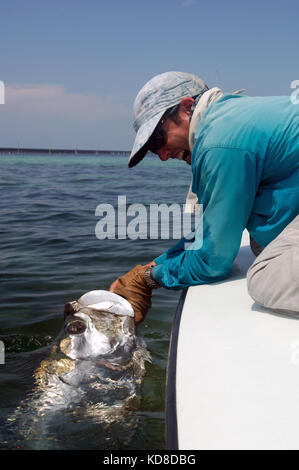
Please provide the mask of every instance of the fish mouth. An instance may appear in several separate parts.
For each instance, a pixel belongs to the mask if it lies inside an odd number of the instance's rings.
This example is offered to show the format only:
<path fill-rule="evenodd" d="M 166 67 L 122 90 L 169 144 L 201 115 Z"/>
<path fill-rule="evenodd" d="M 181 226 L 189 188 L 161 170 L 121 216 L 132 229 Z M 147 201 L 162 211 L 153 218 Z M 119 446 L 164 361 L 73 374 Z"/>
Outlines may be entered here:
<path fill-rule="evenodd" d="M 86 322 L 82 319 L 77 318 L 73 318 L 71 319 L 65 323 L 64 327 L 66 331 L 69 335 L 78 335 L 82 334 L 87 330 L 88 326 Z"/>

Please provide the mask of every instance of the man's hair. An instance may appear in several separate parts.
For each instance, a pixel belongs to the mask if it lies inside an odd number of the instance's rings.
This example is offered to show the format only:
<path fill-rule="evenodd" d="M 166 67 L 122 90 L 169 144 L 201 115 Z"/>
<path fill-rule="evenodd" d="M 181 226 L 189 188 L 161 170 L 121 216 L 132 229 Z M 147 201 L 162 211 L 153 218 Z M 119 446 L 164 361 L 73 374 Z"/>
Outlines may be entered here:
<path fill-rule="evenodd" d="M 176 105 L 175 105 L 167 110 L 165 114 L 166 116 L 177 124 L 179 124 L 179 117 L 178 112 L 179 114 L 180 103 Z"/>
<path fill-rule="evenodd" d="M 180 120 L 179 119 L 179 114 L 180 103 L 179 103 L 168 109 L 163 117 L 167 115 L 167 118 L 171 119 L 173 121 L 177 124 L 179 124 Z M 196 99 L 198 95 L 196 95 L 192 97 L 194 100 Z"/>

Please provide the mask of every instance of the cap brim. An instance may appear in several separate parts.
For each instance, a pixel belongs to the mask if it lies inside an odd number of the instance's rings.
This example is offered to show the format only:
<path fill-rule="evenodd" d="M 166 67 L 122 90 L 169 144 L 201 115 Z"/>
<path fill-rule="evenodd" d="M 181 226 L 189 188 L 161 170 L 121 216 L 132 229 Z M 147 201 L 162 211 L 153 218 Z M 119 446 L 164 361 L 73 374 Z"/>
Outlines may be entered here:
<path fill-rule="evenodd" d="M 163 110 L 141 126 L 137 132 L 133 147 L 131 154 L 129 158 L 128 165 L 129 168 L 133 167 L 139 163 L 143 159 L 146 154 L 148 150 L 147 143 L 152 134 L 165 111 Z"/>
<path fill-rule="evenodd" d="M 129 158 L 128 165 L 129 168 L 131 168 L 137 165 L 145 156 L 148 151 L 148 148 L 146 143 L 140 150 L 136 153 L 132 155 L 132 152 Z"/>

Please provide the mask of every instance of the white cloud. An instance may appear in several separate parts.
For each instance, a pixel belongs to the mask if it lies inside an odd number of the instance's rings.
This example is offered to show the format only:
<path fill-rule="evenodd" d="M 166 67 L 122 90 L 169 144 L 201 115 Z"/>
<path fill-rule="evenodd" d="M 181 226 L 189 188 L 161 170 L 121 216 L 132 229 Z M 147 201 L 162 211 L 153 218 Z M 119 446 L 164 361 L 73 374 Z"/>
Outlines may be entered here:
<path fill-rule="evenodd" d="M 38 116 L 55 117 L 78 120 L 91 121 L 117 118 L 127 116 L 131 111 L 114 96 L 100 96 L 66 91 L 63 86 L 59 85 L 45 84 L 34 84 L 30 85 L 18 84 L 6 84 L 6 111 L 10 113 L 27 114 Z"/>
<path fill-rule="evenodd" d="M 194 3 L 194 0 L 185 0 L 182 2 L 182 6 L 189 6 Z"/>

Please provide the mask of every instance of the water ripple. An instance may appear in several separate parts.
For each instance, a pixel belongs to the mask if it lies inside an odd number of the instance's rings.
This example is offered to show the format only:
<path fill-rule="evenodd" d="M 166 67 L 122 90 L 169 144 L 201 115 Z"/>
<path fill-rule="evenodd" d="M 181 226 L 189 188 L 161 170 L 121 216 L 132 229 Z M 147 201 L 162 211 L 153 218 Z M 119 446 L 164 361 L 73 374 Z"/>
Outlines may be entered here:
<path fill-rule="evenodd" d="M 1 268 L 1 325 L 0 338 L 5 344 L 8 362 L 1 368 L 0 385 L 1 419 L 8 415 L 22 398 L 32 382 L 33 366 L 37 366 L 40 359 L 38 354 L 55 338 L 63 322 L 63 306 L 67 301 L 76 299 L 85 292 L 95 289 L 107 289 L 113 280 L 136 265 L 149 262 L 176 242 L 169 240 L 98 240 L 95 235 L 95 226 L 98 220 L 95 216 L 95 209 L 99 203 L 110 203 L 117 209 L 118 195 L 126 195 L 128 205 L 136 202 L 143 203 L 148 207 L 150 203 L 183 203 L 188 189 L 191 175 L 190 169 L 182 162 L 171 161 L 164 164 L 154 157 L 147 158 L 136 168 L 128 170 L 126 157 L 59 155 L 0 155 L 0 179 L 3 189 L 0 202 Z M 143 399 L 138 413 L 139 427 L 131 447 L 135 449 L 158 449 L 164 446 L 165 373 L 171 326 L 180 293 L 160 289 L 154 296 L 152 309 L 139 329 L 140 334 L 144 336 L 153 359 L 145 377 Z M 84 436 L 79 433 L 77 437 L 83 445 L 89 440 L 93 444 L 96 437 L 94 429 L 86 427 Z M 111 435 L 111 448 L 118 446 Z M 96 447 L 101 448 L 100 436 Z"/>

